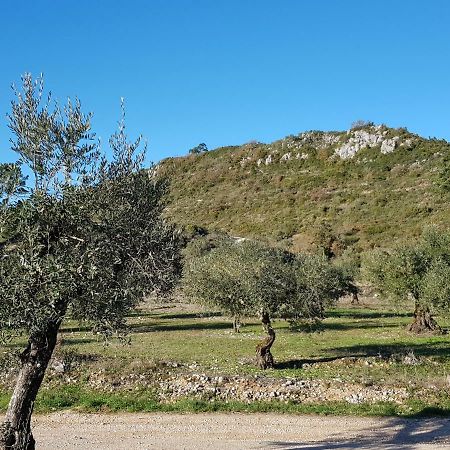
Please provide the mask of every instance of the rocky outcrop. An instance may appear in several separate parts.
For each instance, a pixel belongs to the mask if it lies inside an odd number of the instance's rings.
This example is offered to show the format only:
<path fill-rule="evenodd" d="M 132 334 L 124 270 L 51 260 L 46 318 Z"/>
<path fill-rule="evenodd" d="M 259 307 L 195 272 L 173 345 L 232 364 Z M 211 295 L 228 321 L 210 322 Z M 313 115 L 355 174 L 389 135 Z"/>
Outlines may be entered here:
<path fill-rule="evenodd" d="M 333 132 L 308 131 L 302 133 L 297 136 L 292 136 L 285 139 L 284 146 L 290 149 L 298 149 L 303 147 L 308 146 L 318 149 L 324 149 L 336 144 L 340 142 L 342 134 L 343 133 Z"/>
<path fill-rule="evenodd" d="M 335 150 L 336 155 L 343 159 L 353 158 L 359 150 L 369 147 L 371 148 L 382 144 L 383 140 L 383 133 L 378 129 L 373 131 L 371 130 L 369 131 L 364 129 L 364 130 L 349 131 L 350 138 L 346 142 Z"/>
<path fill-rule="evenodd" d="M 398 142 L 399 138 L 398 136 L 393 137 L 395 138 L 384 140 L 381 145 L 381 153 L 383 154 L 387 154 L 392 152 L 396 149 L 397 145 L 397 140 Z"/>
<path fill-rule="evenodd" d="M 300 160 L 305 160 L 309 158 L 311 150 L 314 151 L 330 149 L 335 156 L 344 159 L 351 159 L 362 149 L 379 147 L 382 154 L 387 154 L 392 152 L 399 147 L 409 148 L 413 146 L 414 137 L 403 138 L 394 134 L 395 130 L 390 129 L 383 125 L 374 126 L 372 125 L 363 128 L 350 130 L 346 132 L 330 132 L 310 131 L 302 133 L 296 136 L 289 136 L 281 141 L 267 146 L 266 149 L 269 153 L 264 157 L 258 159 L 256 163 L 258 166 L 265 165 L 267 166 L 274 163 L 285 163 L 295 159 Z"/>
<path fill-rule="evenodd" d="M 280 158 L 280 162 L 287 161 L 289 161 L 291 158 L 291 152 L 289 152 L 285 154 Z"/>

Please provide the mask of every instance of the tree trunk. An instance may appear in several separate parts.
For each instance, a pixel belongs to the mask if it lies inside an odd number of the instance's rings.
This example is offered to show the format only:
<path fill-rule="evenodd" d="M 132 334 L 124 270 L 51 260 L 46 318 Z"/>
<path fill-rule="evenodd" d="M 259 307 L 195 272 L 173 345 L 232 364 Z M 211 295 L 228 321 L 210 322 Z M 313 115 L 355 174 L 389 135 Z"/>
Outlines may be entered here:
<path fill-rule="evenodd" d="M 30 337 L 27 347 L 21 355 L 22 364 L 2 427 L 0 441 L 0 450 L 35 450 L 35 442 L 31 430 L 31 417 L 33 410 L 35 399 L 42 382 L 47 367 L 56 344 L 60 321 L 49 324 L 45 332 Z"/>
<path fill-rule="evenodd" d="M 415 307 L 414 316 L 414 320 L 409 326 L 408 324 L 407 330 L 416 334 L 432 333 L 433 334 L 440 334 L 443 332 L 441 328 L 437 323 L 432 316 L 430 311 L 428 307 L 416 303 Z"/>
<path fill-rule="evenodd" d="M 241 324 L 239 316 L 234 316 L 233 319 L 233 328 L 234 332 L 238 333 L 240 332 L 240 328 Z"/>
<path fill-rule="evenodd" d="M 357 291 L 352 292 L 352 297 L 351 304 L 359 304 L 359 299 Z"/>
<path fill-rule="evenodd" d="M 264 329 L 267 331 L 268 335 L 263 341 L 258 344 L 256 348 L 257 364 L 261 369 L 266 369 L 274 367 L 274 362 L 273 357 L 270 350 L 275 340 L 275 333 L 271 325 L 270 316 L 266 313 L 262 313 L 262 321 Z"/>

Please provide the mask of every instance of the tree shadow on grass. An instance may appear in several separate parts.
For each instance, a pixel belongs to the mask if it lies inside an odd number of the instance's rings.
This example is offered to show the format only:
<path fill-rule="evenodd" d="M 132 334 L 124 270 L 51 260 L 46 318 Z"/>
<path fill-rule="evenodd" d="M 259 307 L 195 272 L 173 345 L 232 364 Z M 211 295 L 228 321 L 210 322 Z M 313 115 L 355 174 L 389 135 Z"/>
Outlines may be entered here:
<path fill-rule="evenodd" d="M 232 329 L 232 325 L 231 321 L 227 322 L 196 322 L 182 323 L 170 322 L 170 320 L 178 318 L 182 319 L 192 319 L 210 317 L 215 317 L 218 313 L 211 313 L 211 316 L 202 316 L 195 314 L 177 315 L 169 316 L 165 315 L 158 318 L 161 319 L 168 319 L 168 321 L 162 320 L 156 320 L 153 322 L 148 321 L 141 323 L 133 323 L 128 325 L 128 331 L 132 333 L 142 333 L 162 331 L 204 330 L 225 329 Z M 88 332 L 92 332 L 92 326 L 86 325 L 79 325 L 77 326 L 73 326 L 61 328 L 60 333 L 66 335 L 71 333 Z"/>
<path fill-rule="evenodd" d="M 332 362 L 345 359 L 356 358 L 360 357 L 360 355 L 356 355 L 336 356 L 325 357 L 315 358 L 309 358 L 297 359 L 282 361 L 275 363 L 275 369 L 297 369 L 302 368 L 303 365 L 308 364 L 316 364 Z"/>
<path fill-rule="evenodd" d="M 403 325 L 396 323 L 383 323 L 375 321 L 369 321 L 347 322 L 343 323 L 335 322 L 330 322 L 325 320 L 316 324 L 306 323 L 292 324 L 289 330 L 293 333 L 311 333 L 329 331 L 336 331 L 359 330 L 369 329 L 386 328 L 397 328 Z"/>
<path fill-rule="evenodd" d="M 131 311 L 127 316 L 128 317 L 150 317 L 157 316 L 165 313 L 155 313 L 150 311 L 146 311 L 136 310 L 135 311 Z"/>
<path fill-rule="evenodd" d="M 140 313 L 136 312 L 128 315 L 129 318 L 152 318 L 157 320 L 188 319 L 199 319 L 217 317 L 223 316 L 220 312 L 190 313 L 179 313 L 173 314 L 144 312 Z M 162 331 L 166 329 L 170 331 L 170 327 L 175 327 L 172 329 L 189 329 L 192 327 L 194 330 L 197 325 L 176 324 L 174 325 L 161 325 L 155 322 L 155 325 L 147 323 L 143 324 L 129 324 L 130 329 L 134 329 L 142 327 L 148 327 L 149 331 Z M 91 332 L 93 327 L 84 323 L 79 325 L 69 326 L 65 325 L 60 329 L 60 333 Z M 206 326 L 199 325 L 199 329 L 204 328 L 209 328 Z M 227 327 L 219 325 L 217 328 L 225 328 Z M 231 320 L 228 326 L 231 327 Z M 161 329 L 154 329 L 158 327 Z M 215 326 L 211 326 L 212 329 Z"/>
<path fill-rule="evenodd" d="M 198 319 L 214 317 L 218 317 L 222 316 L 222 313 L 218 312 L 205 312 L 201 313 L 180 313 L 168 314 L 164 313 L 158 314 L 153 314 L 153 316 L 164 319 Z"/>
<path fill-rule="evenodd" d="M 359 344 L 351 346 L 331 348 L 327 350 L 332 356 L 327 357 L 309 358 L 296 359 L 279 362 L 275 364 L 275 369 L 298 369 L 307 364 L 316 364 L 332 362 L 347 359 L 355 359 L 367 357 L 380 357 L 387 359 L 395 355 L 401 355 L 413 352 L 416 357 L 433 357 L 450 358 L 450 345 L 446 342 L 429 342 L 424 344 L 416 343 L 393 343 L 384 345 L 376 344 Z"/>
<path fill-rule="evenodd" d="M 327 311 L 327 317 L 342 318 L 367 319 L 388 318 L 392 318 L 413 317 L 412 312 L 381 311 L 368 311 L 355 309 L 353 310 L 331 310 Z"/>
<path fill-rule="evenodd" d="M 404 419 L 394 418 L 385 420 L 380 419 L 379 427 L 375 430 L 371 428 L 351 431 L 351 437 L 346 436 L 346 429 L 338 434 L 331 435 L 326 439 L 318 441 L 308 442 L 264 442 L 268 448 L 276 448 L 288 450 L 319 450 L 350 449 L 411 450 L 424 446 L 439 446 L 439 448 L 450 448 L 450 420 L 441 418 L 408 418 Z M 322 426 L 327 428 L 327 421 Z"/>
<path fill-rule="evenodd" d="M 145 333 L 167 331 L 184 331 L 205 330 L 209 330 L 232 329 L 232 325 L 231 322 L 196 322 L 192 323 L 184 323 L 180 324 L 174 323 L 166 323 L 144 324 L 130 324 L 130 333 Z"/>
<path fill-rule="evenodd" d="M 328 349 L 330 353 L 336 354 L 341 357 L 350 356 L 366 357 L 373 356 L 377 356 L 388 357 L 395 354 L 413 351 L 416 356 L 433 356 L 450 357 L 450 346 L 448 342 L 442 341 L 440 342 L 412 343 L 393 343 L 382 345 L 384 344 L 359 344 L 351 346 L 339 347 Z"/>
<path fill-rule="evenodd" d="M 163 312 L 159 311 L 160 308 L 157 309 L 159 310 L 145 311 L 137 310 L 131 312 L 126 316 L 130 318 L 141 317 L 148 317 L 166 319 L 199 319 L 213 317 L 219 317 L 223 315 L 221 312 L 216 311 L 194 312 L 181 312 L 171 313 Z"/>
<path fill-rule="evenodd" d="M 402 326 L 397 323 L 390 323 L 388 324 L 379 322 L 371 321 L 363 321 L 359 322 L 339 323 L 327 322 L 323 322 L 320 326 L 320 330 L 341 330 L 360 329 L 383 328 L 392 328 Z"/>

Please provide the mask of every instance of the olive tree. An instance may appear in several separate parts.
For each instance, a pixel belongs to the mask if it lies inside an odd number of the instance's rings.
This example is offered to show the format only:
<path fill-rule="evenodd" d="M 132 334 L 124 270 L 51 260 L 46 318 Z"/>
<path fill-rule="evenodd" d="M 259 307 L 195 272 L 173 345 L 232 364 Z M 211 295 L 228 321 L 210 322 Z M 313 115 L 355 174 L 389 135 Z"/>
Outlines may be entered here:
<path fill-rule="evenodd" d="M 271 325 L 271 317 L 276 313 L 278 305 L 294 294 L 294 286 L 288 262 L 289 254 L 280 250 L 272 249 L 252 241 L 234 242 L 230 240 L 223 240 L 220 244 L 201 254 L 197 257 L 186 258 L 184 268 L 182 283 L 185 294 L 194 301 L 217 307 L 234 317 L 235 331 L 237 319 L 245 315 L 259 315 L 268 337 L 258 345 L 257 350 L 260 365 L 265 368 L 273 366 L 273 360 L 270 349 L 275 339 L 275 333 Z"/>
<path fill-rule="evenodd" d="M 278 317 L 294 320 L 301 318 L 322 318 L 325 304 L 342 295 L 342 280 L 337 269 L 333 268 L 328 261 L 320 257 L 308 256 L 297 257 L 289 252 L 268 247 L 252 241 L 226 242 L 198 256 L 186 260 L 182 282 L 185 294 L 193 300 L 216 307 L 233 316 L 258 315 L 268 335 L 257 347 L 258 365 L 262 368 L 273 367 L 273 358 L 270 351 L 275 339 L 275 333 L 271 323 L 271 318 Z"/>
<path fill-rule="evenodd" d="M 438 312 L 448 312 L 450 308 L 450 234 L 433 228 L 425 230 L 420 240 L 413 245 L 396 247 L 391 250 L 378 250 L 367 256 L 364 265 L 366 276 L 379 290 L 400 303 L 411 299 L 414 303 L 414 320 L 408 327 L 409 331 L 416 333 L 442 332 L 433 315 Z"/>
<path fill-rule="evenodd" d="M 56 344 L 57 334 L 63 320 L 67 316 L 88 321 L 96 331 L 106 335 L 125 328 L 125 315 L 148 293 L 169 291 L 181 269 L 178 232 L 161 217 L 163 205 L 161 201 L 165 191 L 164 181 L 154 181 L 141 167 L 144 155 L 140 150 L 140 139 L 131 143 L 127 140 L 123 118 L 119 123 L 119 130 L 109 139 L 113 158 L 109 162 L 100 152 L 91 133 L 91 115 L 83 115 L 79 101 L 60 109 L 49 97 L 44 102 L 42 78 L 34 82 L 30 75 L 24 75 L 22 90 L 17 90 L 9 118 L 12 150 L 17 156 L 17 164 L 1 166 L 0 257 L 0 327 L 4 338 L 20 334 L 27 336 L 27 344 L 20 357 L 21 365 L 2 429 L 0 449 L 33 449 L 35 445 L 30 424 L 35 399 Z M 20 171 L 21 167 L 30 175 L 26 185 Z"/>

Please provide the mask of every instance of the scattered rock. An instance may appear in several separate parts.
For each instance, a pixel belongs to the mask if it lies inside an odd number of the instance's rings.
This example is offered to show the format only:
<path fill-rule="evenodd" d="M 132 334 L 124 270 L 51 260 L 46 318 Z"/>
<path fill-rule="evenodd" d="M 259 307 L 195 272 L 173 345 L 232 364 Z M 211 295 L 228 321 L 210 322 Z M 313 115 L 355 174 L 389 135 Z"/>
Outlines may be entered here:
<path fill-rule="evenodd" d="M 225 378 L 221 377 L 207 377 L 202 374 L 187 374 L 182 376 L 178 374 L 160 382 L 158 390 L 160 399 L 168 402 L 190 397 L 201 399 L 213 399 L 225 401 L 235 400 L 247 402 L 256 401 L 288 401 L 310 403 L 333 401 L 346 401 L 350 403 L 374 403 L 382 401 L 401 403 L 409 397 L 407 389 L 403 387 L 393 387 L 388 389 L 372 384 L 345 383 L 340 380 L 325 381 L 319 380 L 276 379 L 263 376 L 254 377 L 234 376 Z M 219 384 L 219 378 L 223 378 Z"/>
<path fill-rule="evenodd" d="M 404 356 L 402 360 L 403 364 L 408 365 L 416 365 L 420 364 L 420 362 L 418 358 L 417 358 L 412 350 L 405 355 Z"/>
<path fill-rule="evenodd" d="M 253 159 L 249 156 L 242 158 L 240 162 L 241 167 L 244 167 L 246 164 L 247 163 Z"/>

